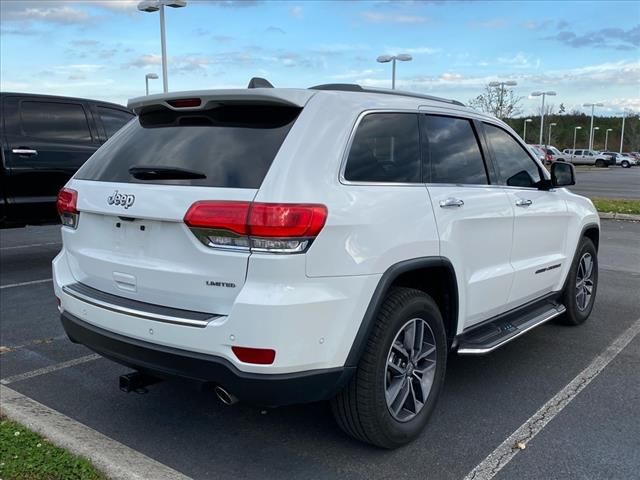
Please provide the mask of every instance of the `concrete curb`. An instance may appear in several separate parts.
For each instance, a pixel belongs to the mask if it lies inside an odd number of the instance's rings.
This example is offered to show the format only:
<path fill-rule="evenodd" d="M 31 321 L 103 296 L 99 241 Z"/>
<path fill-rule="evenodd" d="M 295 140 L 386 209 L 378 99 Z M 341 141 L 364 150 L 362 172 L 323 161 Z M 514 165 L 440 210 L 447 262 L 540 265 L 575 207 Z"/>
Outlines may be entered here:
<path fill-rule="evenodd" d="M 112 480 L 143 480 L 152 479 L 175 480 L 190 480 L 190 478 L 96 431 L 91 428 L 37 402 L 4 385 L 0 385 L 0 412 L 8 418 L 21 424 L 47 438 L 54 444 L 75 454 L 88 458 L 94 466 Z"/>
<path fill-rule="evenodd" d="M 626 221 L 640 222 L 640 215 L 634 214 L 615 213 L 609 212 L 598 212 L 600 219 L 610 219 Z"/>

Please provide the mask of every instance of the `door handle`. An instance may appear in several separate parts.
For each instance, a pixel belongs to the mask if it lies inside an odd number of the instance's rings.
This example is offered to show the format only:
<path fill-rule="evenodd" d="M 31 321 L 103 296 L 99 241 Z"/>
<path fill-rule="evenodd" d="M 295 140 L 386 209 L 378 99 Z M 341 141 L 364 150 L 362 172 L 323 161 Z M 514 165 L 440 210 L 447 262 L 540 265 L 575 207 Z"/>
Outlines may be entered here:
<path fill-rule="evenodd" d="M 454 197 L 450 197 L 448 198 L 440 201 L 439 204 L 441 208 L 454 207 L 460 207 L 464 205 L 464 201 L 460 199 L 452 198 Z"/>
<path fill-rule="evenodd" d="M 516 204 L 516 206 L 524 207 L 529 206 L 533 203 L 530 199 L 518 199 L 515 204 Z"/>
<path fill-rule="evenodd" d="M 37 150 L 25 148 L 14 148 L 16 149 L 12 149 L 12 153 L 20 155 L 29 155 L 29 156 L 38 154 Z"/>

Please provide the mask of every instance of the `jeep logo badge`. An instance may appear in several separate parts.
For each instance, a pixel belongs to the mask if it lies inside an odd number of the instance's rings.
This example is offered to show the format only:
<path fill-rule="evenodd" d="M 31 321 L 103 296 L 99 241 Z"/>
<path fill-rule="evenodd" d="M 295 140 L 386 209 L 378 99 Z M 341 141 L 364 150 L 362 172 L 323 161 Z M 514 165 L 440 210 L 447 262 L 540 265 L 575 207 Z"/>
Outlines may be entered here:
<path fill-rule="evenodd" d="M 107 199 L 108 204 L 111 205 L 123 206 L 126 209 L 133 205 L 135 200 L 135 196 L 131 194 L 126 194 L 120 193 L 116 190 L 113 195 L 109 196 Z"/>

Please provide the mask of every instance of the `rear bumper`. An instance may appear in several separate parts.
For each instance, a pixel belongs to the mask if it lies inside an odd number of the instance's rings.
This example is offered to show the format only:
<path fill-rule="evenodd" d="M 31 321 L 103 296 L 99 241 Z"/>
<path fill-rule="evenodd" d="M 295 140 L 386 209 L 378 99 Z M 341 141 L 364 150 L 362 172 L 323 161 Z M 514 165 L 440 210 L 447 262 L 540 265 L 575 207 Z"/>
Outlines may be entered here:
<path fill-rule="evenodd" d="M 66 333 L 73 342 L 80 343 L 101 355 L 114 361 L 140 371 L 162 377 L 180 377 L 221 386 L 244 402 L 267 406 L 277 406 L 326 400 L 333 397 L 346 383 L 354 372 L 354 368 L 335 368 L 283 374 L 261 374 L 242 372 L 227 360 L 221 357 L 182 350 L 127 337 L 102 329 L 83 321 L 67 312 L 63 312 L 60 317 Z"/>

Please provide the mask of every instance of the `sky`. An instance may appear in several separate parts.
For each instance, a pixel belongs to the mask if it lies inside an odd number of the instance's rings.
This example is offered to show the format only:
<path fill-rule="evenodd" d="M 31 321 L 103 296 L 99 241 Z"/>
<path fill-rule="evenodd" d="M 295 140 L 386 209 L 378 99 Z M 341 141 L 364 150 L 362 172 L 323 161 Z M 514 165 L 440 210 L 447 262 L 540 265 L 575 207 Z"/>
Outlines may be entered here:
<path fill-rule="evenodd" d="M 218 88 L 245 88 L 252 76 L 265 77 L 277 87 L 305 87 L 325 83 L 352 83 L 380 87 L 391 87 L 391 65 L 375 62 L 378 55 L 409 53 L 414 60 L 397 64 L 396 88 L 453 98 L 466 103 L 479 94 L 490 81 L 516 80 L 515 94 L 523 97 L 521 104 L 525 114 L 537 112 L 541 98 L 529 97 L 534 90 L 557 91 L 557 96 L 550 99 L 557 109 L 561 102 L 568 111 L 587 111 L 583 103 L 601 102 L 606 105 L 596 110 L 597 115 L 619 115 L 625 107 L 640 114 L 640 2 L 626 1 L 352 1 L 328 1 L 188 0 L 187 8 L 166 8 L 166 25 L 170 91 Z M 78 96 L 125 104 L 128 98 L 144 95 L 146 73 L 161 73 L 159 14 L 138 12 L 137 1 L 64 1 L 60 0 L 30 1 L 0 0 L 0 90 Z M 149 81 L 151 93 L 162 92 L 162 79 Z"/>

